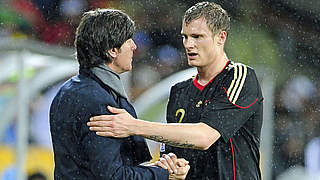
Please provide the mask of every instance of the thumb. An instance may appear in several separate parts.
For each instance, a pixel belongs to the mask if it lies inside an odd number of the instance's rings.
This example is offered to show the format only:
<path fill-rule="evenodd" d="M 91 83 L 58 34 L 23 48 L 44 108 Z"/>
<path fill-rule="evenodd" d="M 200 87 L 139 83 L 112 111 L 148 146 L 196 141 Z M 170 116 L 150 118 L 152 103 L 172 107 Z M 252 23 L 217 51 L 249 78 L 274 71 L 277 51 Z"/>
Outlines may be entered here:
<path fill-rule="evenodd" d="M 107 105 L 107 109 L 112 113 L 117 114 L 125 112 L 125 110 L 123 109 L 119 109 L 114 107 L 108 106 Z"/>

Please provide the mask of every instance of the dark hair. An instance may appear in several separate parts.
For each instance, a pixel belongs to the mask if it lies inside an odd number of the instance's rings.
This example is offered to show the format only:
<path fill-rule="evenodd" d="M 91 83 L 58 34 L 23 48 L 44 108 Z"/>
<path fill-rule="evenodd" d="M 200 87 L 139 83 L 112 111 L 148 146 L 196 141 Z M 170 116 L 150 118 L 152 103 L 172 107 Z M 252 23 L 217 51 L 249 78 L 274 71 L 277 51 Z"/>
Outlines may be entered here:
<path fill-rule="evenodd" d="M 107 63 L 112 61 L 111 57 L 107 51 L 113 48 L 117 48 L 120 49 L 121 45 L 128 39 L 132 38 L 135 30 L 135 26 L 133 21 L 128 15 L 123 12 L 119 10 L 111 9 L 98 9 L 91 11 L 85 12 L 76 31 L 75 45 L 76 51 L 76 56 L 81 68 L 89 68 L 98 66 L 98 65 Z"/>
<path fill-rule="evenodd" d="M 209 28 L 213 34 L 214 35 L 215 35 L 220 31 L 228 31 L 230 27 L 230 18 L 227 12 L 219 5 L 213 2 L 201 2 L 194 5 L 187 10 L 184 15 L 183 19 L 183 23 L 188 24 L 192 21 L 196 19 L 198 19 L 204 17 Z"/>

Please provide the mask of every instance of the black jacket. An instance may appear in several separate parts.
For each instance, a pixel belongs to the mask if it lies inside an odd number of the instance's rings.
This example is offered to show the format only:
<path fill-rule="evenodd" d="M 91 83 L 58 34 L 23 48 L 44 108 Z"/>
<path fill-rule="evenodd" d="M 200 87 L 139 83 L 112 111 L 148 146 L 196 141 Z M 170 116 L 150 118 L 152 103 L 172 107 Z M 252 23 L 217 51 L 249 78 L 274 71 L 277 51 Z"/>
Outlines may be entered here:
<path fill-rule="evenodd" d="M 82 180 L 107 180 L 111 179 L 124 180 L 135 180 L 148 179 L 157 180 L 168 179 L 168 171 L 157 167 L 150 167 L 140 166 L 139 164 L 151 159 L 149 151 L 143 138 L 136 136 L 121 139 L 96 136 L 95 132 L 91 132 L 86 124 L 92 116 L 111 113 L 105 108 L 109 105 L 126 109 L 132 116 L 136 117 L 135 111 L 132 105 L 122 96 L 118 96 L 105 84 L 88 69 L 81 69 L 79 75 L 71 78 L 60 89 L 53 101 L 50 110 L 50 127 L 54 151 L 55 169 L 54 174 L 55 180 L 67 180 L 71 179 Z"/>

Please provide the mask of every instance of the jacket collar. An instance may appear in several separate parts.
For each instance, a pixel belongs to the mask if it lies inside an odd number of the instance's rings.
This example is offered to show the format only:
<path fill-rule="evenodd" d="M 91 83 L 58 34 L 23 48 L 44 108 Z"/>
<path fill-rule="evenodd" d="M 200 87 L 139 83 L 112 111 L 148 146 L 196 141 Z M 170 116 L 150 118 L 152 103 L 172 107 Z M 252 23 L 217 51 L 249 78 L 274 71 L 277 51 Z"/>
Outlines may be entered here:
<path fill-rule="evenodd" d="M 107 65 L 103 64 L 98 66 L 90 69 L 92 73 L 100 79 L 105 85 L 109 87 L 115 92 L 121 96 L 127 99 L 129 99 L 128 98 L 121 80 L 120 76 L 109 68 Z"/>

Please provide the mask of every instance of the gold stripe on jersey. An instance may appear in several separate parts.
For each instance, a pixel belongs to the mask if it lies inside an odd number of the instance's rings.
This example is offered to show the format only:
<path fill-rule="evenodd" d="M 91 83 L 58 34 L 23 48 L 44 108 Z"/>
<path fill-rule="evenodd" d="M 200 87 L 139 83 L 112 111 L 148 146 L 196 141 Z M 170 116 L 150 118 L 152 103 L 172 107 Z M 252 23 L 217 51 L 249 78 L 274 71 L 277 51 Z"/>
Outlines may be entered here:
<path fill-rule="evenodd" d="M 240 64 L 238 67 L 238 71 L 239 75 L 235 81 L 236 82 L 232 90 L 230 95 L 229 96 L 230 101 L 233 102 L 233 99 L 236 92 L 239 86 L 240 81 L 242 77 L 242 67 Z"/>
<path fill-rule="evenodd" d="M 232 102 L 235 104 L 242 89 L 246 78 L 247 72 L 247 67 L 245 66 L 243 66 L 244 70 L 243 72 L 243 76 L 238 90 L 237 93 Z"/>
<path fill-rule="evenodd" d="M 234 66 L 234 77 L 232 81 L 230 86 L 227 91 L 228 97 L 230 95 L 231 91 L 233 88 L 235 82 L 237 78 L 237 71 L 238 67 L 236 66 Z"/>
<path fill-rule="evenodd" d="M 233 65 L 234 67 L 234 77 L 227 91 L 228 96 L 230 101 L 235 104 L 243 87 L 247 74 L 247 68 L 245 65 L 238 63 L 237 63 Z"/>

